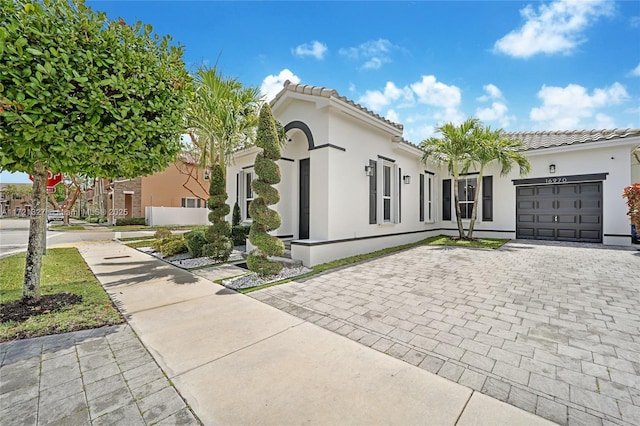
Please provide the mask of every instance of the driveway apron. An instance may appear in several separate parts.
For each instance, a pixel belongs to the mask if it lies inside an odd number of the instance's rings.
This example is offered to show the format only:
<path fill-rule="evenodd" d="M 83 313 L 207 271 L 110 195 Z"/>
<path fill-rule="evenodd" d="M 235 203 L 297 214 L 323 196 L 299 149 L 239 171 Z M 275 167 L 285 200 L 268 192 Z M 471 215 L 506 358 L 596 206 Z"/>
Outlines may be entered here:
<path fill-rule="evenodd" d="M 561 424 L 640 424 L 640 251 L 629 248 L 612 248 L 599 245 L 516 241 L 494 250 L 423 246 L 320 275 L 300 282 L 292 282 L 251 293 L 253 297 L 296 316 L 470 388 Z"/>

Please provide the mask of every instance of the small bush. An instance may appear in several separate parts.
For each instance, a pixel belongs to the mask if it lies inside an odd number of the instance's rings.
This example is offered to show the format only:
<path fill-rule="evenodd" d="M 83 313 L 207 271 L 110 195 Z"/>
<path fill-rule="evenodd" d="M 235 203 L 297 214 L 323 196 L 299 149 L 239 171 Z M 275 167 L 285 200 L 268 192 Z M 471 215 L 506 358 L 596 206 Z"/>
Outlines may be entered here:
<path fill-rule="evenodd" d="M 234 205 L 233 209 L 232 220 L 232 226 L 236 226 L 240 224 L 241 220 L 241 215 L 240 208 L 237 202 Z"/>
<path fill-rule="evenodd" d="M 146 225 L 146 223 L 145 218 L 119 218 L 121 219 L 116 219 L 116 226 L 137 225 Z"/>
<path fill-rule="evenodd" d="M 191 231 L 184 234 L 185 242 L 189 252 L 193 257 L 202 257 L 202 248 L 207 242 L 205 238 L 205 234 L 204 230 L 200 229 L 195 229 Z"/>
<path fill-rule="evenodd" d="M 173 235 L 171 236 L 154 242 L 153 247 L 158 251 L 164 256 L 173 256 L 178 254 L 188 252 L 184 237 L 181 235 Z"/>
<path fill-rule="evenodd" d="M 154 233 L 154 237 L 157 239 L 161 240 L 172 236 L 172 234 L 170 230 L 166 228 L 160 228 Z"/>
<path fill-rule="evenodd" d="M 234 246 L 241 246 L 246 244 L 246 238 L 249 236 L 250 226 L 237 225 L 232 227 L 231 234 L 231 238 L 233 242 Z"/>

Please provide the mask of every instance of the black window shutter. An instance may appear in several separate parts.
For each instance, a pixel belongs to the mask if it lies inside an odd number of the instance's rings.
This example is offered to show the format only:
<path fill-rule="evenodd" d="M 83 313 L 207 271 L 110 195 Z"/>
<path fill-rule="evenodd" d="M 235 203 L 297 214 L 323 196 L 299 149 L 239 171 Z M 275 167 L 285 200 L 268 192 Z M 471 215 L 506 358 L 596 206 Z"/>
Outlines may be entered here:
<path fill-rule="evenodd" d="M 424 174 L 420 174 L 419 177 L 420 181 L 419 182 L 419 219 L 421 222 L 424 221 L 424 206 L 425 184 L 425 178 Z"/>
<path fill-rule="evenodd" d="M 484 176 L 482 182 L 482 221 L 493 221 L 492 195 L 492 176 Z"/>
<path fill-rule="evenodd" d="M 369 224 L 377 224 L 377 168 L 377 162 L 373 160 L 369 160 L 369 166 L 372 170 L 372 174 L 369 178 Z"/>
<path fill-rule="evenodd" d="M 442 197 L 443 203 L 442 208 L 443 216 L 442 220 L 451 220 L 451 186 L 452 182 L 451 179 L 444 179 L 442 182 Z"/>
<path fill-rule="evenodd" d="M 402 198 L 402 173 L 401 168 L 398 168 L 398 218 L 397 223 L 401 223 L 401 218 Z"/>
<path fill-rule="evenodd" d="M 201 208 L 201 199 L 198 198 L 197 201 L 197 208 Z"/>
<path fill-rule="evenodd" d="M 186 198 L 182 198 L 181 201 L 181 207 L 185 208 L 186 206 Z"/>
<path fill-rule="evenodd" d="M 239 197 L 240 191 L 240 173 L 237 173 L 236 176 L 236 203 L 240 204 L 240 195 Z"/>

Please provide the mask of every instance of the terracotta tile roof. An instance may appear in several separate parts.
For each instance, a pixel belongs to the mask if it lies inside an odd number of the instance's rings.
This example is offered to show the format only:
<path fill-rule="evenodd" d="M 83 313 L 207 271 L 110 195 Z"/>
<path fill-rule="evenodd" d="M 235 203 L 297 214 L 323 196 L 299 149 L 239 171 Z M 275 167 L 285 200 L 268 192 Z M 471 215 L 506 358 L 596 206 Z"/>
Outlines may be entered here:
<path fill-rule="evenodd" d="M 636 136 L 640 136 L 640 129 L 605 129 L 601 130 L 586 130 L 564 131 L 547 131 L 525 132 L 509 132 L 505 133 L 510 137 L 523 140 L 527 146 L 527 150 L 534 150 L 546 148 L 578 144 L 630 137 Z"/>
<path fill-rule="evenodd" d="M 339 94 L 336 90 L 323 87 L 298 84 L 293 83 L 288 80 L 284 82 L 284 87 L 275 97 L 270 103 L 272 107 L 288 90 L 296 93 L 300 93 L 327 98 L 331 98 L 332 97 L 340 100 L 345 103 L 358 109 L 375 118 L 400 130 L 403 130 L 403 125 L 389 120 L 377 114 L 363 106 Z"/>

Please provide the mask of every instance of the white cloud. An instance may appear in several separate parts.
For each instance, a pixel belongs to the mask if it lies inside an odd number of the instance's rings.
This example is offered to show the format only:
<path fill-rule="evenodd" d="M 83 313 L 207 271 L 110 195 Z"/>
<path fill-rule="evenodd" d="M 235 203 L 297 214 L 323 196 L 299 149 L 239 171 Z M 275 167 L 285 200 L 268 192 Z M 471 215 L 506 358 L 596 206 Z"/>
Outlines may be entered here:
<path fill-rule="evenodd" d="M 305 43 L 298 46 L 294 49 L 292 49 L 292 53 L 297 56 L 301 57 L 310 56 L 314 57 L 319 60 L 323 59 L 328 50 L 327 45 L 315 40 L 309 43 Z"/>
<path fill-rule="evenodd" d="M 579 85 L 573 84 L 563 87 L 543 86 L 537 95 L 542 101 L 542 106 L 531 109 L 530 118 L 542 125 L 549 130 L 563 130 L 600 127 L 605 124 L 609 127 L 615 127 L 613 119 L 596 110 L 601 108 L 622 103 L 630 97 L 622 84 L 616 83 L 607 88 L 595 88 L 590 95 L 587 89 Z"/>
<path fill-rule="evenodd" d="M 509 33 L 495 43 L 494 50 L 512 56 L 520 58 L 527 58 L 540 53 L 550 54 L 559 53 L 568 54 L 586 39 L 583 35 L 585 29 L 602 16 L 610 16 L 614 11 L 615 3 L 609 0 L 595 0 L 591 1 L 577 0 L 559 0 L 546 4 L 540 4 L 537 11 L 530 4 L 521 10 L 521 14 L 526 21 L 522 27 Z"/>
<path fill-rule="evenodd" d="M 282 90 L 284 82 L 288 80 L 295 84 L 300 83 L 300 78 L 296 75 L 292 73 L 289 69 L 282 69 L 278 75 L 269 75 L 266 77 L 264 79 L 261 86 L 261 92 L 265 97 L 268 102 L 272 99 Z"/>
<path fill-rule="evenodd" d="M 439 81 L 432 75 L 427 76 L 423 76 L 421 81 L 411 84 L 411 88 L 417 96 L 419 102 L 429 105 L 447 108 L 457 108 L 461 101 L 461 93 L 459 87 L 452 85 L 447 85 Z"/>
<path fill-rule="evenodd" d="M 391 121 L 396 123 L 400 123 L 400 118 L 398 114 L 395 110 L 391 109 L 389 109 L 385 115 L 386 118 Z"/>
<path fill-rule="evenodd" d="M 406 107 L 414 104 L 413 93 L 409 87 L 398 88 L 393 82 L 388 81 L 385 86 L 384 92 L 377 90 L 367 90 L 363 96 L 359 98 L 358 102 L 373 110 L 379 111 L 383 107 L 389 105 L 393 102 L 401 101 L 399 107 Z"/>
<path fill-rule="evenodd" d="M 637 67 L 630 71 L 629 75 L 634 76 L 640 76 L 640 62 Z"/>
<path fill-rule="evenodd" d="M 498 87 L 492 84 L 482 86 L 485 92 L 485 95 L 478 97 L 477 100 L 483 102 L 490 100 L 498 100 L 503 99 L 502 93 Z"/>
<path fill-rule="evenodd" d="M 390 52 L 397 48 L 389 40 L 383 39 L 377 39 L 379 40 L 368 41 L 356 47 L 343 48 L 339 49 L 338 53 L 352 60 L 364 60 L 362 67 L 364 69 L 379 69 L 383 64 L 391 62 Z"/>
<path fill-rule="evenodd" d="M 488 84 L 483 86 L 485 94 L 477 98 L 478 101 L 483 102 L 493 101 L 489 107 L 480 108 L 476 109 L 475 116 L 482 121 L 497 122 L 502 127 L 506 127 L 516 118 L 508 115 L 508 109 L 501 90 L 493 84 Z"/>

